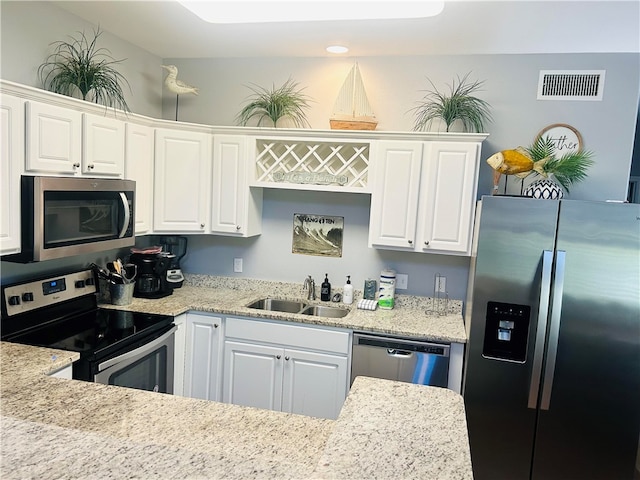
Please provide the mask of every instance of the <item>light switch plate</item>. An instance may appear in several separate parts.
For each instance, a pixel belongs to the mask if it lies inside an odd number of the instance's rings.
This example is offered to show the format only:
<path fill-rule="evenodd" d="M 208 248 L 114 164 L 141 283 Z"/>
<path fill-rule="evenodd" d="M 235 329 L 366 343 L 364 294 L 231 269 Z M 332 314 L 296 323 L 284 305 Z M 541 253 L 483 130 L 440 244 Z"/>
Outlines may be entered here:
<path fill-rule="evenodd" d="M 408 274 L 397 274 L 396 277 L 396 289 L 402 290 L 406 290 L 408 287 Z"/>

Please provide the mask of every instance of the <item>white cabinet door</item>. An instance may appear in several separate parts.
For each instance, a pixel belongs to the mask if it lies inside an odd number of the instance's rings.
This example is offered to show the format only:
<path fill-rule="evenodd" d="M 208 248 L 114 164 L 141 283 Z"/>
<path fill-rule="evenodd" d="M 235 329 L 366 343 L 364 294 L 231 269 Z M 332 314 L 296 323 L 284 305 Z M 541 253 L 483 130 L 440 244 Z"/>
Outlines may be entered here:
<path fill-rule="evenodd" d="M 173 395 L 184 396 L 184 384 L 186 345 L 186 314 L 182 314 L 174 318 L 174 323 L 177 328 L 174 335 L 174 376 Z"/>
<path fill-rule="evenodd" d="M 25 105 L 22 99 L 2 94 L 0 98 L 0 201 L 1 205 L 0 228 L 0 254 L 19 253 L 21 249 L 21 233 L 20 178 L 24 168 L 24 143 Z"/>
<path fill-rule="evenodd" d="M 82 173 L 88 176 L 95 175 L 105 175 L 113 177 L 124 177 L 125 151 L 125 123 L 119 120 L 97 115 L 85 113 L 83 117 L 83 152 Z"/>
<path fill-rule="evenodd" d="M 413 250 L 415 245 L 417 211 L 420 185 L 420 177 L 422 157 L 422 142 L 379 141 L 376 146 L 374 189 L 372 195 L 372 200 L 369 235 L 369 243 L 373 246 L 382 246 Z"/>
<path fill-rule="evenodd" d="M 240 405 L 280 411 L 282 407 L 282 389 L 284 353 L 282 348 L 270 346 L 226 340 L 224 350 L 223 397 L 224 402 Z"/>
<path fill-rule="evenodd" d="M 223 402 L 302 414 L 323 418 L 336 419 L 349 390 L 349 377 L 348 366 L 351 343 L 350 332 L 340 329 L 324 328 L 293 323 L 264 321 L 245 318 L 226 317 L 223 377 Z"/>
<path fill-rule="evenodd" d="M 37 173 L 75 174 L 81 172 L 82 138 L 82 113 L 74 110 L 32 101 L 27 101 L 26 106 L 26 171 Z"/>
<path fill-rule="evenodd" d="M 154 152 L 154 128 L 131 123 L 127 123 L 125 138 L 125 178 L 136 181 L 135 210 L 135 230 L 136 236 L 152 232 L 153 192 Z"/>
<path fill-rule="evenodd" d="M 346 398 L 347 391 L 346 386 L 349 376 L 347 369 L 347 357 L 343 356 L 290 349 L 286 349 L 285 353 L 282 410 L 289 413 L 303 414 L 314 417 L 336 419 Z"/>
<path fill-rule="evenodd" d="M 164 129 L 156 129 L 154 188 L 154 232 L 203 233 L 208 230 L 210 188 L 211 148 L 211 135 L 205 133 Z"/>
<path fill-rule="evenodd" d="M 431 142 L 426 145 L 426 150 L 423 167 L 422 185 L 424 193 L 421 197 L 419 220 L 420 235 L 417 247 L 425 251 L 434 251 L 464 253 L 470 253 L 477 182 L 479 151 L 480 145 L 476 143 L 446 142 Z"/>
<path fill-rule="evenodd" d="M 188 312 L 186 326 L 186 355 L 185 366 L 184 395 L 188 397 L 219 401 L 220 392 L 220 373 L 223 335 L 221 333 L 222 318 L 204 314 Z"/>
<path fill-rule="evenodd" d="M 213 143 L 213 160 L 212 179 L 211 232 L 215 233 L 246 237 L 261 234 L 262 200 L 262 188 L 250 189 L 248 176 L 247 137 L 230 135 L 215 135 Z"/>

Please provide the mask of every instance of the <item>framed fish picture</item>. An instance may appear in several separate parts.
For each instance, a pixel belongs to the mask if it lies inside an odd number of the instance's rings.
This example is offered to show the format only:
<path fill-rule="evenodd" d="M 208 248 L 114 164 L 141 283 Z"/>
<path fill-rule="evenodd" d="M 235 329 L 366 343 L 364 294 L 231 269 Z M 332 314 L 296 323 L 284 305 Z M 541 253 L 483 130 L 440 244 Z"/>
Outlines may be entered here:
<path fill-rule="evenodd" d="M 342 257 L 343 234 L 344 224 L 344 217 L 294 213 L 293 219 L 293 230 L 292 253 L 299 254 L 332 257 Z"/>

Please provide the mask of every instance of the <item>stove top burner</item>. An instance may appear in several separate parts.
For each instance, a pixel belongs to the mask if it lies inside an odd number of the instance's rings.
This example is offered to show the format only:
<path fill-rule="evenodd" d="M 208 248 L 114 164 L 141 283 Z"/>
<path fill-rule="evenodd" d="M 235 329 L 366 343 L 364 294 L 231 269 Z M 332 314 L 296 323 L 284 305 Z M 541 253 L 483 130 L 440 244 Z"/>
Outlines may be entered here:
<path fill-rule="evenodd" d="M 128 346 L 161 330 L 172 324 L 173 317 L 97 307 L 95 273 L 91 270 L 85 270 L 2 287 L 2 340 L 30 345 L 56 348 L 80 353 L 81 357 L 100 358 L 120 348 Z"/>
<path fill-rule="evenodd" d="M 85 355 L 99 356 L 102 351 L 124 343 L 142 334 L 146 335 L 162 328 L 172 323 L 173 317 L 161 315 L 154 315 L 135 312 L 99 308 L 93 311 L 83 313 L 25 332 L 9 336 L 5 340 L 24 344 L 54 348 L 76 352 Z"/>

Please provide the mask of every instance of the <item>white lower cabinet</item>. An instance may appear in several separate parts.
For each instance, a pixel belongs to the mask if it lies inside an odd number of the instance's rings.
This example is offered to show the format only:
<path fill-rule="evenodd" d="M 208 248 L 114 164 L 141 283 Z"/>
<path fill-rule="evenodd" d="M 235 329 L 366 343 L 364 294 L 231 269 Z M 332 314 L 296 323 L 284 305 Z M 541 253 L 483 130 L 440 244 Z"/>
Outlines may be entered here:
<path fill-rule="evenodd" d="M 225 327 L 224 358 L 223 363 L 222 398 L 224 402 L 330 419 L 337 418 L 349 388 L 349 371 L 350 331 L 315 327 L 297 324 L 288 324 L 242 318 L 227 317 Z"/>
<path fill-rule="evenodd" d="M 173 395 L 184 396 L 184 376 L 185 368 L 186 346 L 186 314 L 182 314 L 174 318 L 174 324 L 176 325 L 177 329 L 174 335 L 174 364 L 173 387 Z"/>
<path fill-rule="evenodd" d="M 212 314 L 189 312 L 186 315 L 186 344 L 184 376 L 184 396 L 216 401 L 220 400 L 220 376 L 223 335 L 223 318 Z"/>

